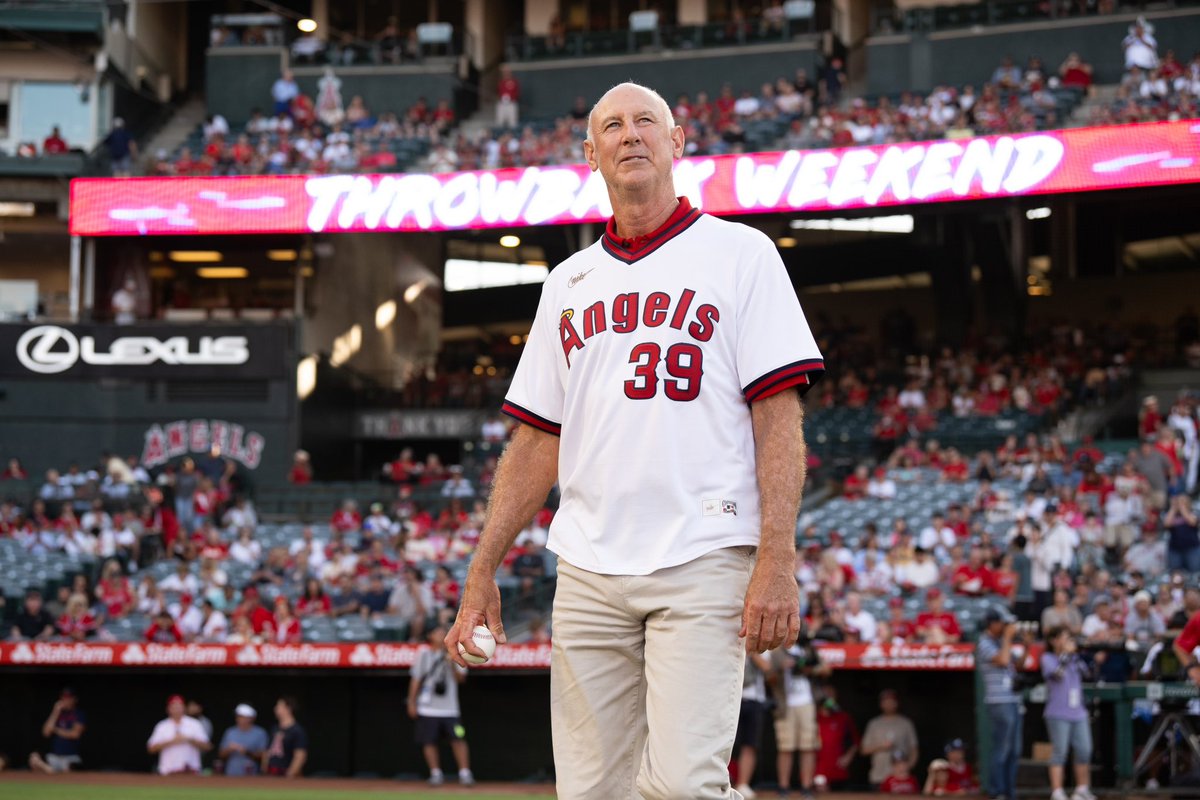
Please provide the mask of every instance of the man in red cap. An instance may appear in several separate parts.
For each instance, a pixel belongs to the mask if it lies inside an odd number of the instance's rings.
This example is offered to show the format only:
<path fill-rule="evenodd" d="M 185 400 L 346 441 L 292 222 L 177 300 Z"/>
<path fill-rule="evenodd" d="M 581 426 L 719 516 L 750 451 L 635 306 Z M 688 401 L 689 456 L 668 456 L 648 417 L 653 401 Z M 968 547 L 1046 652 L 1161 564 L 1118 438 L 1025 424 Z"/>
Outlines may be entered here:
<path fill-rule="evenodd" d="M 158 723 L 147 743 L 148 753 L 159 756 L 158 773 L 164 775 L 199 772 L 201 768 L 201 754 L 212 748 L 207 732 L 199 721 L 185 715 L 185 701 L 181 695 L 172 695 L 167 702 L 167 718 Z"/>
<path fill-rule="evenodd" d="M 916 632 L 924 642 L 937 644 L 955 643 L 961 640 L 962 631 L 955 615 L 945 610 L 943 593 L 938 587 L 932 587 L 926 592 L 927 610 L 918 615 L 916 622 Z"/>
<path fill-rule="evenodd" d="M 254 586 L 247 586 L 243 593 L 243 601 L 240 608 L 235 612 L 234 617 L 247 616 L 256 635 L 271 634 L 274 628 L 274 616 L 269 609 L 265 608 L 261 603 L 258 589 Z"/>

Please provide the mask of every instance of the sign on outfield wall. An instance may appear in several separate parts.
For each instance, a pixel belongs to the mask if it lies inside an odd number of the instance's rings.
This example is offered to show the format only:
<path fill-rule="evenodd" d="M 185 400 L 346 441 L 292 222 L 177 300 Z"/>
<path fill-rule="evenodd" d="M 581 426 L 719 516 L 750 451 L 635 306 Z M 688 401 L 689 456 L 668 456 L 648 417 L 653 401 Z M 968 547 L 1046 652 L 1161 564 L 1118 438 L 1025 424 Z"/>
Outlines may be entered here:
<path fill-rule="evenodd" d="M 385 643 L 280 645 L 268 644 L 225 645 L 217 644 L 68 643 L 22 642 L 0 644 L 0 666 L 51 666 L 145 668 L 169 667 L 288 668 L 409 669 L 423 646 Z M 818 645 L 821 659 L 835 669 L 882 670 L 969 671 L 975 667 L 972 644 L 863 645 Z M 550 666 L 550 644 L 516 644 L 499 647 L 494 658 L 481 668 L 545 670 Z M 1021 664 L 1025 670 L 1036 669 L 1040 650 L 1032 647 L 1021 655 Z"/>
<path fill-rule="evenodd" d="M 287 377 L 288 330 L 282 325 L 185 326 L 148 323 L 131 326 L 101 325 L 0 325 L 0 376 L 11 377 L 111 378 L 260 379 Z"/>
<path fill-rule="evenodd" d="M 411 410 L 393 411 L 367 411 L 359 413 L 356 418 L 356 436 L 365 439 L 400 440 L 421 438 L 428 439 L 478 439 L 484 416 L 481 412 L 464 411 Z"/>
<path fill-rule="evenodd" d="M 696 206 L 718 215 L 772 212 L 829 211 L 1200 182 L 1200 121 L 1192 120 L 837 149 L 685 158 L 675 168 L 676 189 Z M 308 175 L 108 179 L 82 178 L 71 181 L 70 233 L 83 236 L 241 234 L 450 230 L 588 222 L 606 219 L 612 212 L 603 180 L 582 164 L 428 175 Z"/>

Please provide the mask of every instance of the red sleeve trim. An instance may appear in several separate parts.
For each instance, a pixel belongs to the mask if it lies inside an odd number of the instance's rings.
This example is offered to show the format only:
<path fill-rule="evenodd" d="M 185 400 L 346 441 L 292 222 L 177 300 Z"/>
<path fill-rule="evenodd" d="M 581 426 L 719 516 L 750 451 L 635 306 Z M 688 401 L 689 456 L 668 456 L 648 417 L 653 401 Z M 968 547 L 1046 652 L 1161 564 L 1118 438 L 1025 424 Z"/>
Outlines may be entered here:
<path fill-rule="evenodd" d="M 802 396 L 818 381 L 825 371 L 823 359 L 807 359 L 786 365 L 769 372 L 747 385 L 743 390 L 746 400 L 752 403 L 791 388 L 798 388 Z"/>
<path fill-rule="evenodd" d="M 501 407 L 501 412 L 514 418 L 521 422 L 553 435 L 561 436 L 561 424 L 553 422 L 532 412 L 509 401 L 505 401 Z"/>

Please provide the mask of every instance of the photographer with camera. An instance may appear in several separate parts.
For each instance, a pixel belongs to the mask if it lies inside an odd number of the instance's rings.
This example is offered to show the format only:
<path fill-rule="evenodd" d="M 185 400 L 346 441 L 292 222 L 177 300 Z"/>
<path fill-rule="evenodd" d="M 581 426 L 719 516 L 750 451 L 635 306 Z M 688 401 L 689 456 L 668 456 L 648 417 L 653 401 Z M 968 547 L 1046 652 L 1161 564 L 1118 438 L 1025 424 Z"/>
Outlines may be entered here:
<path fill-rule="evenodd" d="M 475 782 L 469 764 L 469 753 L 461 718 L 457 687 L 465 681 L 467 670 L 451 662 L 442 643 L 448 630 L 442 625 L 437 625 L 426 634 L 429 647 L 420 651 L 412 667 L 407 704 L 408 715 L 415 721 L 415 741 L 422 746 L 423 754 L 430 771 L 429 784 L 441 785 L 446 781 L 440 766 L 439 743 L 443 737 L 449 739 L 452 752 L 458 767 L 459 784 L 472 786 Z"/>
<path fill-rule="evenodd" d="M 1070 800 L 1095 800 L 1089 789 L 1089 771 L 1092 752 L 1092 740 L 1087 709 L 1084 703 L 1083 681 L 1091 677 L 1094 668 L 1079 654 L 1077 641 L 1069 628 L 1062 626 L 1050 629 L 1046 637 L 1051 650 L 1041 656 L 1041 672 L 1047 683 L 1047 695 L 1044 714 L 1046 725 L 1052 744 L 1052 752 L 1049 774 L 1052 791 L 1051 800 L 1068 800 L 1064 788 L 1064 768 L 1069 748 L 1073 752 L 1076 785 Z M 1107 654 L 1102 649 L 1094 655 L 1094 664 L 1102 664 Z"/>
<path fill-rule="evenodd" d="M 774 726 L 776 735 L 778 780 L 781 793 L 786 792 L 790 786 L 795 754 L 799 752 L 799 768 L 802 797 L 811 797 L 813 793 L 817 753 L 820 745 L 814 694 L 811 678 L 830 675 L 830 668 L 821 662 L 806 628 L 801 632 L 798 643 L 789 648 L 771 651 L 771 667 L 782 679 L 771 685 L 776 697 Z"/>
<path fill-rule="evenodd" d="M 984 688 L 984 700 L 991 729 L 991 761 L 988 776 L 988 797 L 1016 800 L 1016 777 L 1022 746 L 1022 730 L 1023 712 L 1020 693 L 1016 686 L 1016 668 L 1013 647 L 1017 634 L 1016 618 L 1005 608 L 993 604 L 984 614 L 985 627 L 976 647 L 976 665 L 980 671 Z"/>

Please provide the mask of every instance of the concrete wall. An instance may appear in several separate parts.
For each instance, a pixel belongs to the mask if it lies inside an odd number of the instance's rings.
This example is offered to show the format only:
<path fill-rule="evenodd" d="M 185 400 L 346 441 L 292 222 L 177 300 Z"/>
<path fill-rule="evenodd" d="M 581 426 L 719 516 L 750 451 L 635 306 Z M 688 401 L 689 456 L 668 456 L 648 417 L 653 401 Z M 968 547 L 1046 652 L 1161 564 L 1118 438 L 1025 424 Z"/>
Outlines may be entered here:
<path fill-rule="evenodd" d="M 735 89 L 748 88 L 756 91 L 762 83 L 783 76 L 791 77 L 797 68 L 805 68 L 812 72 L 817 62 L 817 53 L 814 43 L 805 43 L 712 49 L 695 52 L 673 51 L 644 56 L 585 58 L 513 64 L 513 73 L 521 85 L 521 112 L 525 117 L 540 118 L 560 116 L 567 111 L 576 95 L 582 95 L 591 103 L 614 85 L 627 80 L 643 83 L 657 90 L 672 103 L 679 93 L 694 94 L 702 89 L 714 96 L 725 82 L 732 82 Z"/>
<path fill-rule="evenodd" d="M 1122 14 L 1111 16 L 993 26 L 922 34 L 902 34 L 873 37 L 866 42 L 867 62 L 867 92 L 871 94 L 892 94 L 907 90 L 926 91 L 939 83 L 981 85 L 987 81 L 1004 56 L 1010 55 L 1021 65 L 1031 56 L 1038 56 L 1049 70 L 1055 71 L 1069 53 L 1075 51 L 1094 65 L 1097 84 L 1119 82 L 1124 64 L 1121 42 L 1137 15 Z M 1160 55 L 1173 48 L 1182 61 L 1189 58 L 1200 38 L 1200 8 L 1145 13 L 1155 26 Z"/>

